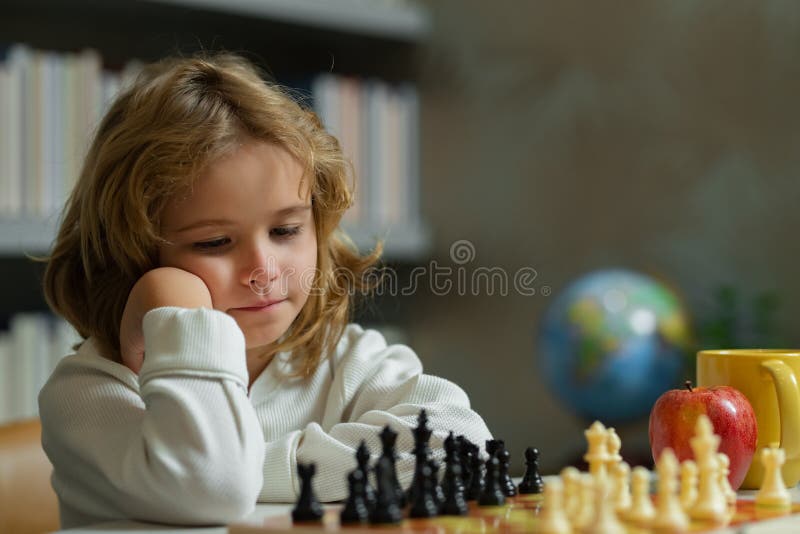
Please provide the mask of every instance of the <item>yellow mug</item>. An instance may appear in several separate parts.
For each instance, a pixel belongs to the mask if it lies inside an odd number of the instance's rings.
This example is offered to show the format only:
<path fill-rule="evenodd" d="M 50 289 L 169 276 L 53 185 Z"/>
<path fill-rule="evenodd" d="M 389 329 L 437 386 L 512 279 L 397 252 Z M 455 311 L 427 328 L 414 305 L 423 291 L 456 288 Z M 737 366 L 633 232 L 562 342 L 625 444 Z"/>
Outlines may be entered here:
<path fill-rule="evenodd" d="M 697 353 L 697 384 L 706 387 L 720 385 L 732 386 L 744 394 L 750 402 L 755 413 L 758 427 L 756 451 L 749 469 L 740 489 L 759 489 L 763 480 L 764 470 L 760 460 L 759 451 L 772 443 L 779 443 L 786 453 L 786 461 L 781 471 L 787 487 L 794 487 L 800 480 L 800 390 L 797 385 L 800 374 L 800 350 L 776 349 L 738 349 L 734 350 L 705 350 Z"/>

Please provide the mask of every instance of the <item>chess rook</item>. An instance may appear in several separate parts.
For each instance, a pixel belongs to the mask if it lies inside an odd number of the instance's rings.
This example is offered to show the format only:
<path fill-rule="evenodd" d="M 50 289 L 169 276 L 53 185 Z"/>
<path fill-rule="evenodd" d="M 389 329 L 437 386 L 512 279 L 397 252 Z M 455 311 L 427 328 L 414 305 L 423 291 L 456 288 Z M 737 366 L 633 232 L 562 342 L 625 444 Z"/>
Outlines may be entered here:
<path fill-rule="evenodd" d="M 779 448 L 777 444 L 773 444 L 762 449 L 760 458 L 764 469 L 764 479 L 761 487 L 756 495 L 755 501 L 757 506 L 763 508 L 784 509 L 790 507 L 791 503 L 791 499 L 782 477 L 781 468 L 785 462 L 785 453 L 783 449 Z"/>

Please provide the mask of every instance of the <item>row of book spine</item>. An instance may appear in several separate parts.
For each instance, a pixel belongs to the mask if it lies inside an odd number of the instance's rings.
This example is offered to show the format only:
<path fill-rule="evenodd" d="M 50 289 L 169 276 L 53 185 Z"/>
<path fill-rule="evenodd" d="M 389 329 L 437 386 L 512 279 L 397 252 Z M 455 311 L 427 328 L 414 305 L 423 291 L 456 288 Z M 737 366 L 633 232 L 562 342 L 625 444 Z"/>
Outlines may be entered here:
<path fill-rule="evenodd" d="M 62 357 L 73 352 L 72 348 L 81 339 L 73 328 L 64 320 L 47 313 L 24 312 L 13 315 L 9 323 L 9 329 L 0 333 L 0 424 L 38 416 L 38 393 Z"/>
<path fill-rule="evenodd" d="M 0 66 L 0 216 L 37 219 L 47 217 L 60 209 L 76 181 L 91 135 L 106 107 L 123 82 L 124 77 L 135 73 L 136 63 L 132 62 L 121 73 L 103 70 L 100 54 L 89 49 L 76 53 L 60 53 L 33 49 L 25 44 L 15 44 L 4 50 L 4 58 Z"/>
<path fill-rule="evenodd" d="M 90 49 L 77 53 L 60 53 L 33 49 L 22 43 L 6 48 L 0 64 L 0 217 L 33 218 L 49 217 L 60 210 L 76 181 L 91 137 L 108 105 L 122 86 L 137 73 L 140 63 L 133 61 L 121 71 L 105 70 L 100 54 Z M 355 187 L 354 207 L 346 214 L 345 223 L 364 228 L 385 228 L 394 224 L 415 223 L 419 220 L 419 101 L 416 89 L 410 84 L 391 85 L 378 79 L 361 79 L 325 73 L 311 78 L 311 98 L 315 109 L 328 130 L 338 138 L 355 171 L 352 182 Z"/>
<path fill-rule="evenodd" d="M 345 154 L 354 166 L 355 204 L 345 216 L 345 222 L 368 228 L 386 228 L 396 224 L 415 223 L 420 219 L 419 155 L 420 151 L 419 100 L 416 88 L 408 83 L 393 86 L 376 79 L 359 79 L 323 73 L 314 79 L 311 87 L 315 110 L 329 131 L 338 138 Z"/>

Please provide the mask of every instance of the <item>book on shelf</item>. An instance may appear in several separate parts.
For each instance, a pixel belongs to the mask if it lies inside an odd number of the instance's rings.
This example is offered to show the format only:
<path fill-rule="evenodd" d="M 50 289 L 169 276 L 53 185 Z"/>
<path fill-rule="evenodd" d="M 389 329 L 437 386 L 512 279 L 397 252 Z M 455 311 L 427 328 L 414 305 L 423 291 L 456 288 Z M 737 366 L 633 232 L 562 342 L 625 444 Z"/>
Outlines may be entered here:
<path fill-rule="evenodd" d="M 104 113 L 116 94 L 138 71 L 141 65 L 133 60 L 120 71 L 107 70 L 99 53 L 90 49 L 70 54 L 37 50 L 24 44 L 14 44 L 0 51 L 0 220 L 50 220 L 60 212 L 78 177 L 89 142 Z M 419 101 L 416 89 L 411 83 L 390 84 L 383 80 L 323 73 L 285 84 L 293 87 L 292 93 L 314 107 L 327 129 L 339 139 L 344 154 L 353 164 L 354 204 L 342 220 L 345 228 L 359 230 L 360 234 L 382 239 L 393 227 L 405 231 L 420 228 L 419 143 Z"/>
<path fill-rule="evenodd" d="M 314 108 L 329 131 L 339 139 L 343 152 L 353 163 L 355 190 L 354 204 L 343 220 L 353 226 L 382 230 L 395 225 L 413 224 L 419 221 L 419 104 L 416 90 L 409 82 L 393 86 L 381 80 L 322 74 L 315 79 L 311 86 Z"/>
<path fill-rule="evenodd" d="M 8 217 L 44 218 L 60 210 L 75 183 L 92 133 L 113 96 L 121 85 L 122 79 L 135 74 L 135 63 L 120 72 L 103 71 L 101 56 L 96 51 L 86 50 L 76 53 L 64 53 L 36 50 L 24 44 L 13 44 L 5 51 L 5 59 L 0 65 L 0 107 L 2 120 L 0 142 L 0 215 Z"/>

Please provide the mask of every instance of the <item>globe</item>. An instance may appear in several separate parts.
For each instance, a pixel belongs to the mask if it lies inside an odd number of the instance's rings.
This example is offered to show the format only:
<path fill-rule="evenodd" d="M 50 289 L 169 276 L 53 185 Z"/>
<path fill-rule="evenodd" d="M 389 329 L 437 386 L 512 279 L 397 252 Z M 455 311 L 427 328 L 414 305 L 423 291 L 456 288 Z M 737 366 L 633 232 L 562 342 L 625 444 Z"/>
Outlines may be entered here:
<path fill-rule="evenodd" d="M 559 293 L 545 312 L 539 338 L 539 364 L 545 382 L 557 397 L 579 416 L 610 422 L 631 420 L 647 414 L 658 397 L 665 391 L 682 383 L 691 344 L 689 320 L 677 295 L 667 287 L 648 276 L 627 270 L 616 269 L 592 272 L 576 280 Z"/>

